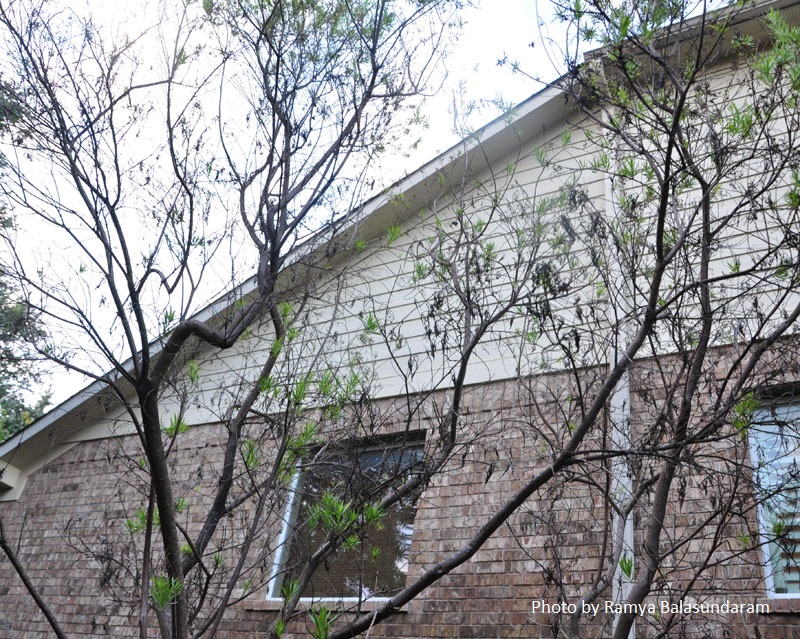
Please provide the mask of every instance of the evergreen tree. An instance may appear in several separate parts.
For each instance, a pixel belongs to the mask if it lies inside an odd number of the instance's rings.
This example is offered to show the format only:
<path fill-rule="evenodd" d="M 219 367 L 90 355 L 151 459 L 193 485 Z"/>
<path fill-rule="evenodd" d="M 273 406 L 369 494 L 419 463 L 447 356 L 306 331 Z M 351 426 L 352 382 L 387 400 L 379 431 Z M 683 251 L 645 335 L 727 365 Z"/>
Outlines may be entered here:
<path fill-rule="evenodd" d="M 36 386 L 41 380 L 36 367 L 35 358 L 29 346 L 31 340 L 43 332 L 24 301 L 17 300 L 13 289 L 0 271 L 0 441 L 3 441 L 41 416 L 49 401 L 49 391 L 42 394 L 34 392 Z M 26 396 L 27 390 L 40 398 L 31 404 Z"/>

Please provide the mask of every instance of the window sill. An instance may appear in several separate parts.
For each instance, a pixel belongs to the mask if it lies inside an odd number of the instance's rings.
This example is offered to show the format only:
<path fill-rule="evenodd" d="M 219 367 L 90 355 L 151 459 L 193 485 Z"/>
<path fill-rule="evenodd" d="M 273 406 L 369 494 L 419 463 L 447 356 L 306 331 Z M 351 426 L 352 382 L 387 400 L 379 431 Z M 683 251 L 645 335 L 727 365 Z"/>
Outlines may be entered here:
<path fill-rule="evenodd" d="M 794 597 L 785 597 L 777 598 L 761 597 L 756 600 L 756 604 L 765 604 L 769 606 L 770 612 L 768 613 L 758 613 L 761 614 L 800 614 L 800 597 L 796 596 Z"/>
<path fill-rule="evenodd" d="M 332 598 L 330 599 L 318 599 L 312 600 L 304 599 L 300 601 L 299 607 L 309 608 L 315 606 L 323 605 L 333 610 L 351 613 L 360 613 L 373 612 L 377 610 L 389 600 L 385 599 L 376 599 L 359 602 Z M 264 611 L 279 611 L 282 607 L 283 601 L 279 599 L 245 599 L 238 604 L 239 606 L 249 610 Z M 400 613 L 407 613 L 407 607 L 403 606 L 397 611 Z"/>

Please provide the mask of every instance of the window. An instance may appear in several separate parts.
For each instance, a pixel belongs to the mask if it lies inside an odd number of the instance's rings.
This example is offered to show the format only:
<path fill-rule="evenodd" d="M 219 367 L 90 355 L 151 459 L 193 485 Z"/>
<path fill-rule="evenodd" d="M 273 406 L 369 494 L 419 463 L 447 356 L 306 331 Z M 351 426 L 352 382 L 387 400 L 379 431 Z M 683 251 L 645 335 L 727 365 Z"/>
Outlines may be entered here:
<path fill-rule="evenodd" d="M 766 583 L 768 594 L 774 597 L 800 597 L 800 449 L 800 404 L 785 404 L 755 411 L 750 430 L 751 452 L 760 499 L 759 514 L 766 573 Z"/>
<path fill-rule="evenodd" d="M 399 443 L 395 441 L 351 443 L 325 455 L 316 455 L 296 474 L 287 507 L 281 546 L 274 565 L 269 597 L 280 598 L 298 576 L 314 551 L 324 542 L 332 525 L 337 525 L 319 513 L 335 511 L 337 506 L 344 511 L 342 519 L 355 518 L 361 522 L 365 521 L 367 504 L 376 504 L 390 490 L 405 481 L 422 459 L 422 444 L 421 440 Z M 358 535 L 350 535 L 337 551 L 318 567 L 303 592 L 303 597 L 317 599 L 329 598 L 357 600 L 392 596 L 405 586 L 416 509 L 414 496 L 397 504 L 377 521 L 362 526 Z"/>

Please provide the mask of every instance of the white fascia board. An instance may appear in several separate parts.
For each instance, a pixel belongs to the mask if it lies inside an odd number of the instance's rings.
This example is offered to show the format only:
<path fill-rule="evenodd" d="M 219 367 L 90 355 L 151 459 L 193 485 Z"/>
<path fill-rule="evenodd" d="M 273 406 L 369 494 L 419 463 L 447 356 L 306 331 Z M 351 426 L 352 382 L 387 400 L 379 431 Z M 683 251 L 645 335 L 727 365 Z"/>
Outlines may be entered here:
<path fill-rule="evenodd" d="M 361 207 L 362 213 L 355 222 L 363 223 L 375 212 L 390 203 L 395 195 L 412 193 L 440 172 L 459 163 L 472 152 L 481 148 L 488 160 L 501 154 L 512 144 L 520 139 L 536 133 L 543 127 L 552 122 L 552 112 L 546 112 L 544 107 L 555 104 L 564 105 L 566 101 L 564 91 L 559 85 L 563 79 L 549 85 L 512 109 L 508 115 L 501 116 L 450 148 L 412 173 L 396 182 L 379 195 L 372 198 Z M 560 107 L 557 113 L 564 113 Z M 539 113 L 544 117 L 536 117 Z"/>
<path fill-rule="evenodd" d="M 76 410 L 87 401 L 98 394 L 107 387 L 99 381 L 95 381 L 71 397 L 49 411 L 40 418 L 8 439 L 0 445 L 0 460 L 10 456 L 14 451 L 52 425 L 65 415 L 69 414 Z"/>

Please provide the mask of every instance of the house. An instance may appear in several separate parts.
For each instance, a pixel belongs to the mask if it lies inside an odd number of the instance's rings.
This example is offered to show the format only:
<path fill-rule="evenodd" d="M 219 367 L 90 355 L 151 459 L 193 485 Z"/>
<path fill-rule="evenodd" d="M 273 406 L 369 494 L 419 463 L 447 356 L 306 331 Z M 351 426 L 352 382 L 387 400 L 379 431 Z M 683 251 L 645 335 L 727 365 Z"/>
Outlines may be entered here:
<path fill-rule="evenodd" d="M 196 343 L 175 367 L 163 399 L 162 428 L 184 558 L 193 632 L 247 637 L 265 635 L 285 613 L 288 635 L 336 636 L 351 623 L 372 637 L 494 637 L 609 636 L 632 620 L 634 636 L 791 637 L 800 618 L 800 572 L 796 563 L 798 320 L 800 118 L 796 34 L 784 21 L 763 22 L 767 9 L 778 8 L 796 25 L 797 3 L 785 0 L 742 10 L 729 23 L 692 21 L 638 49 L 621 35 L 592 66 L 547 88 L 364 205 L 298 253 L 280 280 L 281 304 L 226 350 Z M 7 558 L 0 563 L 3 636 L 50 636 L 51 626 L 7 557 L 15 556 L 37 593 L 69 636 L 140 636 L 140 625 L 168 632 L 172 602 L 181 594 L 166 577 L 149 467 L 135 419 L 138 401 L 121 381 L 117 397 L 95 383 L 1 445 L 0 510 Z M 201 540 L 234 428 L 231 488 L 209 539 Z M 195 318 L 213 327 L 224 323 L 257 286 L 254 279 Z M 259 394 L 240 419 L 238 409 L 251 388 Z M 748 53 L 770 33 L 776 44 Z"/>

